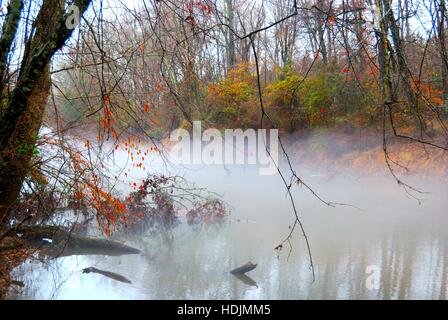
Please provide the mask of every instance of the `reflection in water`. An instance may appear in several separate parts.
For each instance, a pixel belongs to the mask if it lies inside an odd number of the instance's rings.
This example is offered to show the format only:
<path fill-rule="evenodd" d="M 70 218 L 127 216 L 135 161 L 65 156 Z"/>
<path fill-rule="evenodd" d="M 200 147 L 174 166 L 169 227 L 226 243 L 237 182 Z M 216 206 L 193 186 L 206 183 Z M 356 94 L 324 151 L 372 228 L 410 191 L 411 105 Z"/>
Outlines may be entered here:
<path fill-rule="evenodd" d="M 24 279 L 27 287 L 14 298 L 103 299 L 369 299 L 446 299 L 448 274 L 448 226 L 446 188 L 444 184 L 416 177 L 414 183 L 430 192 L 422 205 L 409 198 L 390 176 L 378 177 L 359 177 L 355 172 L 321 180 L 321 170 L 317 168 L 300 174 L 326 199 L 355 204 L 361 211 L 348 207 L 331 208 L 324 205 L 304 190 L 296 190 L 294 194 L 310 241 L 316 269 L 316 280 L 313 284 L 306 248 L 300 233 L 294 236 L 291 257 L 287 260 L 289 248 L 284 247 L 278 258 L 274 249 L 287 234 L 289 225 L 293 222 L 292 212 L 279 176 L 259 176 L 257 168 L 251 166 L 230 168 L 230 173 L 219 166 L 186 170 L 186 178 L 221 194 L 233 208 L 231 221 L 220 229 L 211 228 L 197 233 L 182 225 L 176 232 L 170 246 L 149 237 L 140 237 L 121 239 L 145 252 L 141 255 L 119 256 L 68 256 L 43 264 L 30 261 L 16 271 L 15 279 Z M 97 274 L 82 277 L 82 269 L 90 266 L 115 272 L 128 278 L 133 284 L 121 283 Z M 258 282 L 249 277 L 236 277 L 227 272 L 243 261 L 257 261 L 258 267 L 250 273 Z M 368 275 L 366 271 L 368 266 L 376 266 L 380 272 L 378 289 L 369 289 L 366 285 Z"/>
<path fill-rule="evenodd" d="M 100 270 L 94 267 L 90 267 L 88 268 L 84 268 L 82 271 L 83 274 L 93 273 L 97 273 L 112 279 L 120 282 L 127 283 L 131 284 L 132 282 L 130 280 L 123 276 L 110 271 Z"/>
<path fill-rule="evenodd" d="M 245 274 L 231 274 L 247 285 L 252 286 L 258 287 L 258 286 L 255 280 Z"/>

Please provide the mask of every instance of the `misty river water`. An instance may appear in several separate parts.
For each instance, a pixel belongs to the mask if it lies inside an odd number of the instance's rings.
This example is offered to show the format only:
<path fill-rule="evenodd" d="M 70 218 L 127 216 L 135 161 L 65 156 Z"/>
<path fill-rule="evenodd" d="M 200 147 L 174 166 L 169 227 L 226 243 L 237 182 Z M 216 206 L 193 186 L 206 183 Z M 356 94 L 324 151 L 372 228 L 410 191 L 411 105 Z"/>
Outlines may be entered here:
<path fill-rule="evenodd" d="M 287 235 L 293 219 L 293 212 L 280 176 L 260 176 L 255 165 L 229 166 L 230 172 L 219 166 L 198 166 L 182 169 L 186 179 L 219 194 L 232 208 L 230 220 L 219 228 L 211 228 L 196 232 L 184 224 L 175 231 L 174 241 L 168 246 L 149 237 L 122 239 L 128 244 L 143 250 L 145 254 L 118 256 L 69 256 L 42 263 L 31 259 L 15 271 L 16 278 L 23 279 L 27 287 L 10 297 L 20 299 L 406 299 L 445 299 L 447 294 L 448 268 L 448 203 L 446 183 L 429 176 L 411 176 L 408 180 L 428 193 L 421 196 L 425 199 L 421 204 L 409 197 L 387 172 L 383 174 L 364 174 L 358 170 L 345 169 L 343 174 L 330 174 L 318 163 L 301 171 L 300 163 L 295 163 L 299 175 L 325 199 L 353 204 L 360 209 L 346 206 L 328 207 L 302 187 L 292 189 L 299 212 L 310 241 L 316 276 L 313 283 L 309 259 L 303 237 L 296 231 L 292 240 L 292 250 L 288 260 L 289 249 L 286 244 L 278 256 L 274 249 Z M 98 274 L 82 274 L 81 269 L 91 266 L 118 273 L 131 280 L 132 284 L 118 282 Z M 253 283 L 243 282 L 228 272 L 249 261 L 257 263 L 258 267 L 247 274 Z M 379 270 L 379 287 L 366 286 L 370 272 L 367 267 Z"/>

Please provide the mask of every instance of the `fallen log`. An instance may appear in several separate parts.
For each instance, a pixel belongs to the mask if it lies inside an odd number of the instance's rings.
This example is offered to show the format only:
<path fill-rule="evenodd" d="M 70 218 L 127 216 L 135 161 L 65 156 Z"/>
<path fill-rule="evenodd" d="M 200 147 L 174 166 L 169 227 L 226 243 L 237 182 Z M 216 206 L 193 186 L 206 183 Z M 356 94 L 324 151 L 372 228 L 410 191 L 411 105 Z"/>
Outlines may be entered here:
<path fill-rule="evenodd" d="M 11 280 L 10 284 L 13 285 L 21 287 L 25 287 L 25 285 L 23 281 L 15 280 Z"/>
<path fill-rule="evenodd" d="M 114 280 L 126 283 L 132 283 L 131 281 L 123 276 L 113 272 L 102 270 L 98 269 L 94 267 L 90 267 L 82 270 L 83 275 L 84 274 L 93 272 L 91 273 L 97 273 L 110 278 Z"/>
<path fill-rule="evenodd" d="M 73 233 L 67 229 L 55 226 L 27 226 L 18 228 L 14 232 L 24 240 L 31 246 L 42 249 L 41 251 L 46 254 L 55 257 L 60 257 L 74 255 L 110 255 L 114 256 L 132 254 L 140 254 L 140 250 L 115 241 L 90 237 L 81 236 Z"/>
<path fill-rule="evenodd" d="M 230 273 L 234 274 L 245 274 L 245 273 L 250 271 L 256 268 L 257 266 L 257 264 L 254 264 L 250 261 L 245 264 L 237 268 L 230 271 Z"/>

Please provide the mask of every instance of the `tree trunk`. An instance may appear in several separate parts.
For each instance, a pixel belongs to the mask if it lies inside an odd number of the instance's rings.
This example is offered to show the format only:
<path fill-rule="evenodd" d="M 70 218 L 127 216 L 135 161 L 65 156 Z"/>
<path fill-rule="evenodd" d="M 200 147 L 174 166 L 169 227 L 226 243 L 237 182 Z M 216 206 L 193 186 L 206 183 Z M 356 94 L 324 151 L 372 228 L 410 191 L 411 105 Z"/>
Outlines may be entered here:
<path fill-rule="evenodd" d="M 49 67 L 47 64 L 45 73 L 40 78 L 40 84 L 36 84 L 33 89 L 31 95 L 32 97 L 27 104 L 26 112 L 21 115 L 18 120 L 13 134 L 10 139 L 8 144 L 5 149 L 2 149 L 1 159 L 0 180 L 0 225 L 4 225 L 7 214 L 11 206 L 18 197 L 23 181 L 31 168 L 31 159 L 34 152 L 34 146 L 42 120 L 48 95 L 50 88 L 50 82 Z"/>
<path fill-rule="evenodd" d="M 446 7 L 445 0 L 441 0 L 440 4 L 438 24 L 438 37 L 440 48 L 441 70 L 442 84 L 444 96 L 445 100 L 448 93 L 448 61 L 446 45 L 445 40 L 445 23 Z"/>
<path fill-rule="evenodd" d="M 406 98 L 410 108 L 412 109 L 416 107 L 416 98 L 412 88 L 411 79 L 411 72 L 408 66 L 406 56 L 403 45 L 402 40 L 400 36 L 399 28 L 395 20 L 394 14 L 390 5 L 390 0 L 383 0 L 385 16 L 388 21 L 388 25 L 390 29 L 394 46 L 394 49 L 397 57 L 399 78 L 401 78 L 403 82 L 403 87 Z"/>
<path fill-rule="evenodd" d="M 5 76 L 5 72 L 7 68 L 7 61 L 9 53 L 17 31 L 20 19 L 20 14 L 23 8 L 23 0 L 14 0 L 10 2 L 8 8 L 8 12 L 2 30 L 0 41 L 0 96 L 4 97 L 3 96 L 6 81 Z M 0 117 L 3 112 L 3 102 L 4 101 L 0 100 Z"/>
<path fill-rule="evenodd" d="M 233 0 L 226 0 L 225 5 L 226 3 L 226 7 L 230 29 L 228 27 L 226 37 L 227 63 L 227 71 L 228 71 L 236 65 L 236 56 L 235 39 L 235 35 L 232 33 L 237 30 L 235 30 L 235 22 L 234 24 L 235 16 L 235 10 Z"/>
<path fill-rule="evenodd" d="M 317 23 L 319 42 L 320 51 L 322 55 L 322 58 L 324 65 L 328 65 L 328 54 L 326 45 L 324 28 L 326 19 L 322 11 L 323 10 L 324 10 L 323 4 L 324 4 L 322 0 L 318 0 L 317 5 L 318 3 L 318 9 L 317 15 L 318 19 Z"/>
<path fill-rule="evenodd" d="M 34 24 L 35 31 L 34 36 L 25 45 L 24 54 L 16 86 L 8 99 L 7 106 L 0 120 L 0 229 L 7 223 L 10 210 L 19 195 L 23 182 L 31 167 L 31 160 L 35 150 L 35 142 L 41 125 L 44 112 L 51 85 L 50 74 L 50 61 L 55 52 L 62 47 L 74 29 L 67 29 L 65 22 L 70 17 L 64 14 L 65 0 L 44 0 Z M 74 2 L 80 10 L 81 15 L 92 0 L 78 0 Z"/>
<path fill-rule="evenodd" d="M 389 46 L 387 38 L 388 29 L 387 25 L 387 21 L 385 16 L 383 7 L 382 0 L 376 0 L 376 4 L 377 8 L 378 16 L 377 16 L 379 28 L 376 33 L 378 40 L 378 58 L 380 69 L 380 76 L 382 91 L 382 99 L 383 103 L 389 103 L 395 101 L 394 92 L 392 87 L 391 74 L 389 59 Z"/>
<path fill-rule="evenodd" d="M 40 248 L 44 254 L 54 257 L 61 257 L 75 255 L 105 255 L 116 256 L 134 254 L 138 254 L 142 253 L 139 249 L 114 241 L 103 239 L 82 236 L 74 233 L 68 229 L 50 225 L 48 226 L 26 226 L 20 227 L 14 230 L 14 234 L 20 233 L 23 235 L 20 239 L 25 241 L 30 246 Z"/>

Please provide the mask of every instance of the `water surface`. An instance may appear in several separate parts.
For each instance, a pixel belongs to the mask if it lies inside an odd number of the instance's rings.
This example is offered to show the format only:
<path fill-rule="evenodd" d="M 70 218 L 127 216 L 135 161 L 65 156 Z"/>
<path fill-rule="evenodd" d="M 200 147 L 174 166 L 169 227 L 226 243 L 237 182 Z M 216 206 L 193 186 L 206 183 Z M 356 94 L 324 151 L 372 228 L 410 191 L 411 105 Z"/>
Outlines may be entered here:
<path fill-rule="evenodd" d="M 409 177 L 409 181 L 430 193 L 421 196 L 426 199 L 421 204 L 409 197 L 387 172 L 380 175 L 371 175 L 346 168 L 342 174 L 328 174 L 328 165 L 323 168 L 317 164 L 298 172 L 325 199 L 353 204 L 361 209 L 344 206 L 334 208 L 326 206 L 303 188 L 295 188 L 294 193 L 299 213 L 310 240 L 316 276 L 313 284 L 308 255 L 302 235 L 297 231 L 292 240 L 292 251 L 286 244 L 279 256 L 274 249 L 287 235 L 293 219 L 293 212 L 283 184 L 279 176 L 259 176 L 257 166 L 231 166 L 229 171 L 220 166 L 198 166 L 181 170 L 187 179 L 220 194 L 232 208 L 231 217 L 225 225 L 196 232 L 183 224 L 176 230 L 174 240 L 169 244 L 150 237 L 136 237 L 124 239 L 127 243 L 143 250 L 144 254 L 115 257 L 105 256 L 72 256 L 50 261 L 45 264 L 31 260 L 15 271 L 17 277 L 23 277 L 27 285 L 23 291 L 11 297 L 21 299 L 445 299 L 447 294 L 448 266 L 448 221 L 446 209 L 448 204 L 446 184 L 436 177 L 424 176 Z M 131 280 L 132 284 L 121 283 L 97 274 L 82 274 L 80 270 L 90 266 L 118 273 Z M 247 262 L 258 263 L 258 267 L 247 275 L 257 284 L 242 281 L 227 272 Z M 379 289 L 371 289 L 366 286 L 367 266 L 374 266 L 380 270 Z M 148 163 L 147 170 L 157 170 L 156 160 L 152 165 Z M 116 162 L 124 161 L 124 155 L 117 154 Z M 134 178 L 145 177 L 142 173 L 133 173 Z"/>

